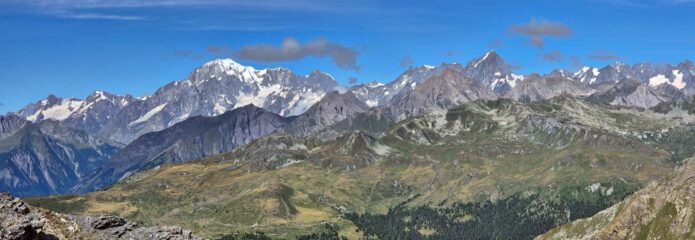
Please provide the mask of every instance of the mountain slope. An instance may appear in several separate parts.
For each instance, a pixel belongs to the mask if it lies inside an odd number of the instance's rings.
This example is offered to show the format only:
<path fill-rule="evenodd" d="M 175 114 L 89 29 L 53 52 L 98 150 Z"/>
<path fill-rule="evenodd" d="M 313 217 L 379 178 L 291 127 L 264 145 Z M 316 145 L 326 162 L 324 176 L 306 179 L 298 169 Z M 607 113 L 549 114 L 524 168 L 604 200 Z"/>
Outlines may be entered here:
<path fill-rule="evenodd" d="M 135 210 L 126 212 L 103 209 L 98 213 L 116 213 L 133 220 L 149 223 L 184 226 L 211 238 L 238 231 L 247 232 L 262 229 L 266 233 L 279 238 L 289 238 L 306 233 L 323 231 L 326 222 L 336 227 L 340 234 L 354 238 L 374 236 L 384 239 L 395 238 L 390 229 L 404 235 L 403 226 L 424 231 L 407 231 L 409 238 L 423 238 L 435 232 L 431 237 L 466 236 L 477 233 L 487 233 L 492 238 L 508 238 L 513 236 L 528 239 L 546 230 L 582 217 L 587 217 L 621 200 L 639 187 L 668 173 L 682 160 L 678 148 L 693 152 L 689 141 L 677 140 L 695 129 L 686 123 L 695 121 L 695 116 L 686 114 L 674 119 L 673 113 L 663 114 L 627 108 L 617 109 L 562 95 L 552 99 L 525 104 L 506 99 L 473 101 L 447 110 L 440 110 L 401 121 L 386 131 L 383 137 L 377 138 L 358 132 L 327 140 L 283 134 L 272 134 L 255 140 L 230 152 L 176 165 L 167 165 L 132 176 L 103 191 L 65 198 L 41 198 L 36 201 L 53 202 L 69 209 L 76 205 L 121 204 Z M 477 216 L 479 221 L 461 221 Z M 524 223 L 524 229 L 515 228 L 520 222 Z M 78 197 L 87 202 L 74 203 Z M 368 226 L 393 226 L 388 228 L 376 228 Z M 71 212 L 86 212 L 82 210 L 67 210 Z M 488 231 L 492 225 L 498 231 Z"/>
<path fill-rule="evenodd" d="M 320 101 L 315 104 L 304 113 L 300 115 L 287 126 L 283 128 L 286 132 L 303 136 L 313 134 L 321 130 L 347 118 L 355 116 L 359 113 L 366 112 L 369 108 L 366 104 L 360 101 L 352 92 L 348 92 L 341 94 L 336 91 L 326 94 Z"/>
<path fill-rule="evenodd" d="M 396 121 L 438 110 L 443 110 L 451 108 L 467 102 L 479 99 L 494 99 L 497 97 L 495 93 L 479 82 L 463 76 L 463 73 L 450 69 L 445 69 L 440 74 L 431 77 L 411 90 L 401 95 L 394 97 L 389 105 L 383 107 L 386 114 Z"/>
<path fill-rule="evenodd" d="M 662 181 L 653 183 L 621 202 L 589 218 L 579 220 L 552 230 L 536 238 L 539 239 L 691 239 L 695 238 L 695 196 L 692 191 L 695 186 L 695 164 L 690 160 L 675 173 L 666 177 Z"/>
<path fill-rule="evenodd" d="M 145 134 L 132 142 L 110 159 L 73 189 L 76 192 L 85 192 L 97 190 L 110 185 L 122 179 L 138 172 L 165 164 L 180 163 L 203 157 L 226 152 L 275 131 L 288 123 L 291 120 L 252 105 L 248 105 L 215 117 L 193 117 L 164 130 Z"/>
<path fill-rule="evenodd" d="M 92 137 L 81 131 L 69 128 L 58 122 L 52 121 L 45 121 L 38 123 L 25 123 L 23 127 L 17 129 L 13 134 L 0 139 L 0 191 L 12 193 L 19 196 L 25 196 L 59 194 L 65 193 L 91 171 L 101 166 L 105 161 L 119 150 L 120 146 Z"/>

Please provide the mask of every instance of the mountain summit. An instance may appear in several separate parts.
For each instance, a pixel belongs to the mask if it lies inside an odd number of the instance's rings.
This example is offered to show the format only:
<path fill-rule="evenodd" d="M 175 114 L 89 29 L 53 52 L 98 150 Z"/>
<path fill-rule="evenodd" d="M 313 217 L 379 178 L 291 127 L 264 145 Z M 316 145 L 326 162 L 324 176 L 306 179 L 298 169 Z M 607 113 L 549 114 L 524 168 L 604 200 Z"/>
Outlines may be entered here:
<path fill-rule="evenodd" d="M 277 68 L 257 70 L 252 67 L 244 66 L 230 59 L 218 59 L 207 63 L 192 72 L 186 80 L 173 82 L 161 88 L 157 92 L 140 103 L 129 105 L 121 111 L 100 131 L 101 135 L 120 142 L 127 143 L 143 134 L 164 129 L 193 116 L 216 116 L 237 108 L 250 104 L 260 107 L 283 116 L 297 115 L 302 113 L 326 94 L 338 88 L 338 84 L 330 75 L 317 71 L 303 76 L 294 74 L 289 69 Z"/>

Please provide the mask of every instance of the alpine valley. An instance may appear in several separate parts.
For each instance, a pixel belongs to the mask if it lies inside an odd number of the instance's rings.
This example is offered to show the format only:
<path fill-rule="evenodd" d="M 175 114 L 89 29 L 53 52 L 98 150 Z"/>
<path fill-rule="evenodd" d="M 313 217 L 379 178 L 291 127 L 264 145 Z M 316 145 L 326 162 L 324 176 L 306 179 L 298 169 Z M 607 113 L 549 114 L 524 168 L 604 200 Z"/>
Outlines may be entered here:
<path fill-rule="evenodd" d="M 695 239 L 695 188 L 693 164 L 695 137 L 695 66 L 688 60 L 674 65 L 616 63 L 599 68 L 583 67 L 575 72 L 558 69 L 546 74 L 519 74 L 494 50 L 464 64 L 452 63 L 411 67 L 387 83 L 376 82 L 348 87 L 342 86 L 329 74 L 316 70 L 302 76 L 284 68 L 255 69 L 228 59 L 213 60 L 193 70 L 185 80 L 171 82 L 147 97 L 120 96 L 99 90 L 83 99 L 50 96 L 0 117 L 0 190 L 23 199 L 0 195 L 0 229 L 20 229 L 15 231 L 0 231 L 0 239 L 32 239 L 40 234 L 91 239 L 126 239 L 147 236 L 158 239 L 634 239 Z"/>

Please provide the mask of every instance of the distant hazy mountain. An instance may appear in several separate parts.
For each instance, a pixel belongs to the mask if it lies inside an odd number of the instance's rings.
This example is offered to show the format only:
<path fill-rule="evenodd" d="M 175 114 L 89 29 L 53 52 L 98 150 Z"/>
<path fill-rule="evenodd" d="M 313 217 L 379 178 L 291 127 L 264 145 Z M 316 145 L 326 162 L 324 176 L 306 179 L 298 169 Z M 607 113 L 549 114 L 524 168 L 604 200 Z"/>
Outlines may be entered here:
<path fill-rule="evenodd" d="M 470 61 L 465 67 L 460 64 L 442 64 L 438 66 L 431 66 L 427 65 L 408 69 L 397 78 L 391 82 L 386 84 L 374 83 L 365 84 L 350 88 L 355 95 L 370 106 L 381 106 L 390 105 L 393 99 L 401 95 L 405 95 L 430 78 L 437 76 L 441 76 L 446 72 L 454 72 L 462 78 L 470 79 L 489 89 L 492 92 L 496 94 L 502 94 L 508 91 L 524 80 L 525 76 L 512 73 L 512 66 L 505 62 L 496 52 L 492 51 L 477 59 Z"/>
<path fill-rule="evenodd" d="M 585 96 L 590 94 L 594 91 L 587 86 L 564 77 L 560 77 L 552 76 L 542 77 L 536 74 L 532 74 L 526 78 L 526 80 L 522 82 L 506 94 L 505 97 L 519 101 L 526 102 L 531 102 L 549 99 L 562 94 L 568 94 L 574 96 Z"/>
<path fill-rule="evenodd" d="M 478 99 L 494 99 L 498 97 L 493 91 L 482 83 L 464 76 L 462 72 L 456 71 L 456 69 L 444 69 L 441 74 L 430 77 L 409 91 L 395 97 L 391 101 L 388 106 L 384 106 L 386 114 L 395 120 L 400 120 L 438 110 L 444 110 Z"/>
<path fill-rule="evenodd" d="M 394 97 L 409 91 L 432 76 L 440 74 L 442 69 L 451 68 L 456 68 L 460 71 L 462 70 L 460 65 L 444 65 L 437 67 L 425 65 L 420 67 L 410 68 L 404 72 L 391 82 L 386 84 L 378 83 L 372 83 L 360 85 L 351 88 L 351 91 L 361 100 L 371 107 L 384 105 L 388 105 Z"/>
<path fill-rule="evenodd" d="M 89 176 L 80 184 L 72 190 L 78 192 L 93 191 L 114 183 L 137 172 L 165 164 L 185 162 L 211 155 L 227 152 L 251 141 L 271 133 L 288 123 L 292 119 L 283 117 L 252 105 L 248 105 L 214 117 L 208 117 L 198 116 L 190 118 L 161 131 L 149 133 L 141 136 L 129 144 Z"/>
<path fill-rule="evenodd" d="M 690 95 L 694 93 L 695 85 L 695 69 L 691 61 L 685 61 L 675 66 L 669 65 L 656 65 L 648 63 L 642 63 L 636 64 L 631 67 L 623 63 L 614 63 L 600 69 L 588 67 L 584 67 L 572 75 L 573 79 L 586 84 L 599 84 L 608 82 L 615 83 L 626 78 L 634 79 L 643 84 L 654 87 L 664 84 L 670 85 Z"/>
<path fill-rule="evenodd" d="M 665 102 L 675 102 L 684 100 L 684 95 L 673 86 L 667 84 L 654 87 L 642 84 L 639 80 L 631 78 L 625 78 L 610 87 L 600 91 L 591 96 L 590 99 L 595 101 L 617 106 L 625 106 L 632 107 L 649 108 Z"/>
<path fill-rule="evenodd" d="M 276 68 L 259 70 L 239 64 L 230 59 L 219 59 L 207 63 L 192 72 L 186 80 L 173 82 L 161 88 L 152 96 L 140 99 L 129 96 L 120 96 L 98 91 L 83 100 L 73 98 L 67 99 L 51 96 L 21 109 L 17 114 L 32 122 L 38 122 L 49 119 L 65 122 L 67 126 L 119 142 L 128 143 L 143 134 L 163 129 L 193 116 L 215 116 L 250 103 L 283 116 L 298 115 L 306 111 L 327 93 L 342 88 L 330 75 L 317 71 L 301 77 L 284 68 Z M 642 63 L 631 66 L 621 63 L 610 64 L 602 68 L 584 67 L 574 73 L 563 70 L 555 70 L 541 77 L 535 76 L 535 82 L 523 84 L 526 76 L 513 73 L 513 67 L 494 51 L 468 62 L 465 66 L 458 64 L 442 64 L 438 66 L 428 66 L 412 67 L 401 74 L 394 80 L 385 84 L 374 82 L 353 87 L 349 90 L 368 107 L 399 107 L 392 116 L 410 116 L 420 111 L 411 111 L 404 115 L 398 112 L 408 108 L 419 108 L 413 102 L 435 102 L 438 107 L 461 103 L 460 99 L 507 97 L 523 99 L 543 100 L 563 92 L 575 95 L 586 95 L 585 88 L 566 81 L 570 79 L 593 89 L 595 93 L 606 91 L 625 78 L 631 78 L 650 88 L 635 88 L 644 91 L 631 97 L 650 96 L 645 90 L 663 89 L 667 95 L 674 96 L 681 94 L 688 96 L 695 94 L 695 68 L 689 60 L 674 66 Z M 429 94 L 412 92 L 430 79 L 441 77 L 446 73 L 458 75 L 454 83 L 442 83 L 441 87 L 453 84 L 456 89 L 438 89 L 433 84 L 429 84 Z M 619 100 L 622 106 L 645 107 L 664 100 L 644 99 Z M 459 100 L 451 101 L 453 92 L 465 93 Z M 483 93 L 479 86 L 487 88 L 490 93 Z M 434 96 L 446 92 L 448 97 Z M 478 84 L 464 83 L 469 79 Z M 398 102 L 408 98 L 410 103 Z M 414 100 L 422 97 L 430 99 Z"/>
<path fill-rule="evenodd" d="M 0 116 L 0 192 L 11 192 L 16 195 L 23 196 L 58 194 L 64 193 L 92 170 L 102 166 L 103 162 L 119 150 L 118 146 L 90 136 L 83 132 L 66 126 L 62 123 L 55 121 L 43 121 L 39 123 L 32 123 L 13 115 Z"/>

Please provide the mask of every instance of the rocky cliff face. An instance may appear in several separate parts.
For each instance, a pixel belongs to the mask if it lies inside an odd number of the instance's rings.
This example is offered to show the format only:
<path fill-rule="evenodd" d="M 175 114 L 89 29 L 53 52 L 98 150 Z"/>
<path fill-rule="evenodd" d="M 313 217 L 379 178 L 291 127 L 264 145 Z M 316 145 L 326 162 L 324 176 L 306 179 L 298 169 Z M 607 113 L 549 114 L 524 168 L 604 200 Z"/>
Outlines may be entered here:
<path fill-rule="evenodd" d="M 618 204 L 597 214 L 590 218 L 578 220 L 572 223 L 562 226 L 536 238 L 537 239 L 691 239 L 695 238 L 695 178 L 695 163 L 690 160 L 672 176 L 668 177 L 659 183 L 654 183 L 641 190 Z"/>
<path fill-rule="evenodd" d="M 21 117 L 13 114 L 10 114 L 5 116 L 4 115 L 0 115 L 0 139 L 11 136 L 27 124 L 29 123 Z"/>
<path fill-rule="evenodd" d="M 55 239 L 97 239 L 101 240 L 122 239 L 191 240 L 202 239 L 195 236 L 189 231 L 176 227 L 140 227 L 135 223 L 129 222 L 119 217 L 109 216 L 77 216 L 60 214 L 46 210 L 33 207 L 6 193 L 0 193 L 0 239 L 12 240 Z"/>

